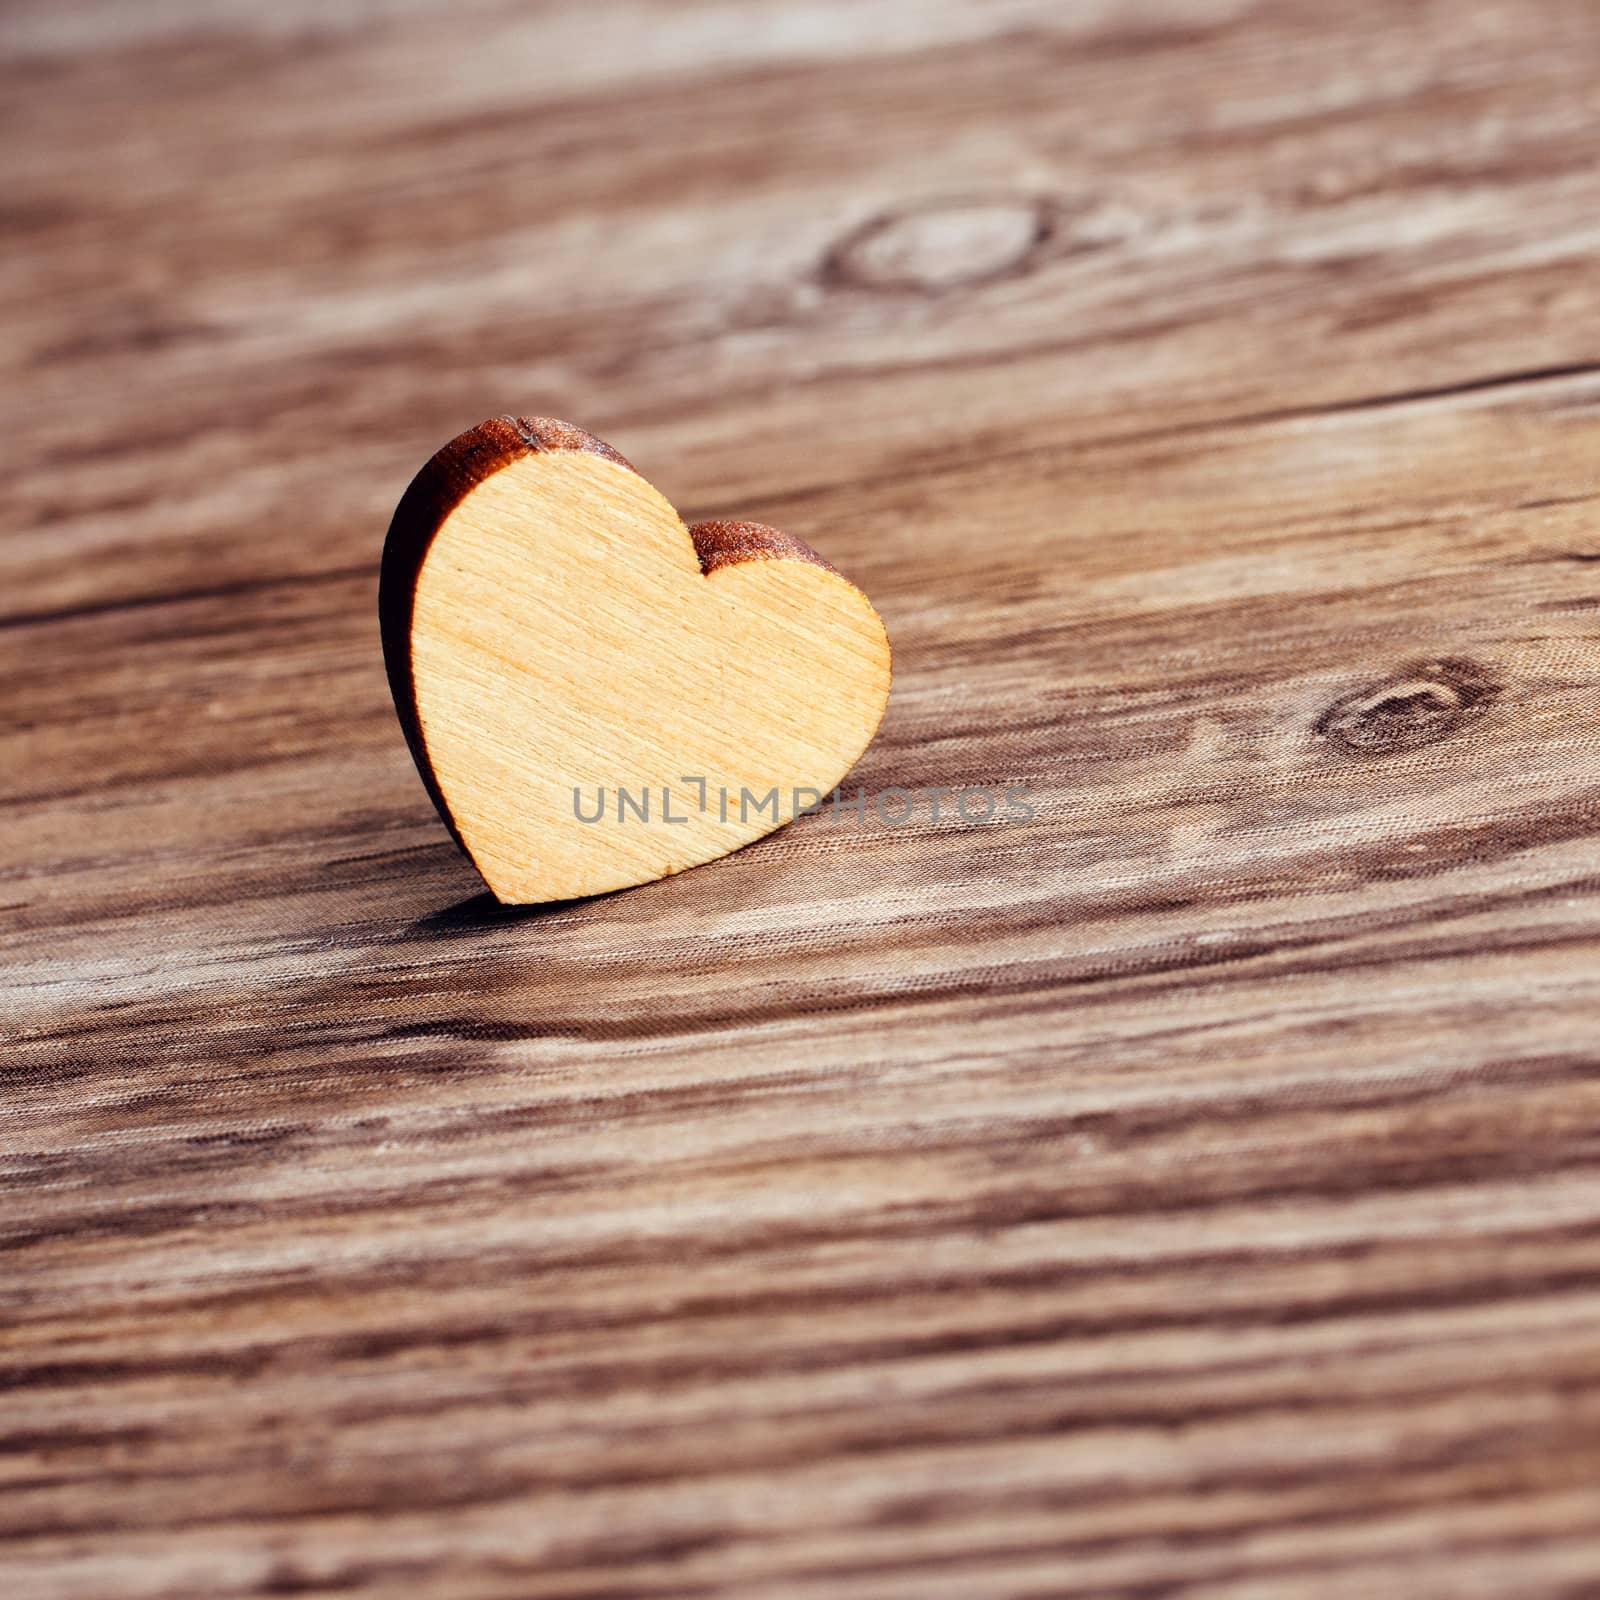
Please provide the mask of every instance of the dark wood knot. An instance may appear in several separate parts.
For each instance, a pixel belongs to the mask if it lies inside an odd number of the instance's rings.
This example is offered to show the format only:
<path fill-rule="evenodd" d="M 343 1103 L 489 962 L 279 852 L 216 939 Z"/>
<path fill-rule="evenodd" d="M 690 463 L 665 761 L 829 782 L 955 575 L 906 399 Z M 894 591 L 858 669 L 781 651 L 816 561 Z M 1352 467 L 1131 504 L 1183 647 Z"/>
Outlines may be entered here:
<path fill-rule="evenodd" d="M 1021 275 L 1031 270 L 1060 234 L 1064 214 L 1058 203 L 1046 197 L 968 197 L 936 198 L 880 214 L 849 233 L 829 250 L 820 271 L 824 284 L 929 295 Z"/>
<path fill-rule="evenodd" d="M 1413 664 L 1388 678 L 1343 697 L 1327 708 L 1314 724 L 1314 732 L 1347 751 L 1363 755 L 1385 755 L 1417 749 L 1449 736 L 1482 711 L 1499 693 L 1502 686 L 1482 665 L 1460 658 L 1442 658 Z"/>

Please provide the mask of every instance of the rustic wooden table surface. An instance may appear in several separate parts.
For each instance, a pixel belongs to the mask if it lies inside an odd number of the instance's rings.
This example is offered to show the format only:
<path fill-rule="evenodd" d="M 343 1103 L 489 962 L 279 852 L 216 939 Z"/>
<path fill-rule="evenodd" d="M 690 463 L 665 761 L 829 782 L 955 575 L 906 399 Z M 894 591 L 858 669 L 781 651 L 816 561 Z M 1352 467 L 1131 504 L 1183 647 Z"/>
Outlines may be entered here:
<path fill-rule="evenodd" d="M 8 1599 L 310 1596 L 996 1600 L 1000 1597 L 1573 1597 L 1600 1593 L 1600 25 L 1592 0 L 843 0 L 548 3 L 22 0 L 3 11 L 5 539 L 0 547 L 5 1023 L 0 1176 L 0 1585 Z M 497 913 L 429 806 L 391 713 L 373 608 L 382 532 L 405 480 L 452 433 L 500 411 L 563 415 L 610 439 L 689 515 L 759 517 L 812 541 L 869 590 L 895 640 L 897 689 L 882 733 L 850 781 L 882 789 L 1029 784 L 1034 821 L 803 822 L 725 861 L 635 891 L 522 916 Z"/>

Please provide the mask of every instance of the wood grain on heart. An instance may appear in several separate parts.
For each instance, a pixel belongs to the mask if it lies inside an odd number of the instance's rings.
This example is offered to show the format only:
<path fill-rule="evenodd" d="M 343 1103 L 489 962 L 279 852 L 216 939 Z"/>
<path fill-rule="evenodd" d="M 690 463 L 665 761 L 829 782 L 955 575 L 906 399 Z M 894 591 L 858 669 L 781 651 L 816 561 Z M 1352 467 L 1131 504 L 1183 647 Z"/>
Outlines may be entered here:
<path fill-rule="evenodd" d="M 780 826 L 833 790 L 873 738 L 888 700 L 891 656 L 883 624 L 864 594 L 801 541 L 754 523 L 714 521 L 686 527 L 670 503 L 607 444 L 556 420 L 498 418 L 458 436 L 427 464 L 402 497 L 385 543 L 379 598 L 385 657 L 397 708 L 420 773 L 446 822 L 500 901 L 524 905 L 585 896 L 650 881 L 724 855 Z"/>

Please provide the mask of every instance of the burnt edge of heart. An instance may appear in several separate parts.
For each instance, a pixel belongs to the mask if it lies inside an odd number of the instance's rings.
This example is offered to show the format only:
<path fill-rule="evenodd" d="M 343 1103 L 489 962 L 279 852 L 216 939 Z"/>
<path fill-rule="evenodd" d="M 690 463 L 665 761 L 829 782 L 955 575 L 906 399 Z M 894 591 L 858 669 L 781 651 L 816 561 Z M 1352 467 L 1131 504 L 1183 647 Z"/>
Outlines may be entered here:
<path fill-rule="evenodd" d="M 466 431 L 441 448 L 411 480 L 391 520 L 381 556 L 378 604 L 381 642 L 391 695 L 411 756 L 433 805 L 458 846 L 471 858 L 442 794 L 426 750 L 416 706 L 411 640 L 417 578 L 431 542 L 444 520 L 473 488 L 516 460 L 532 454 L 580 451 L 595 454 L 637 474 L 637 469 L 609 444 L 583 429 L 557 419 L 500 416 Z M 792 559 L 808 562 L 842 577 L 832 565 L 799 539 L 757 523 L 711 519 L 688 528 L 704 574 L 748 560 Z"/>
<path fill-rule="evenodd" d="M 750 560 L 792 559 L 810 563 L 843 578 L 842 573 L 801 539 L 759 523 L 737 520 L 716 519 L 691 524 L 688 529 L 704 573 L 708 575 L 719 568 Z"/>
<path fill-rule="evenodd" d="M 637 474 L 637 469 L 609 444 L 583 429 L 557 419 L 541 417 L 527 418 L 519 417 L 514 419 L 504 418 L 495 421 L 511 422 L 532 453 L 574 451 L 598 455 Z"/>

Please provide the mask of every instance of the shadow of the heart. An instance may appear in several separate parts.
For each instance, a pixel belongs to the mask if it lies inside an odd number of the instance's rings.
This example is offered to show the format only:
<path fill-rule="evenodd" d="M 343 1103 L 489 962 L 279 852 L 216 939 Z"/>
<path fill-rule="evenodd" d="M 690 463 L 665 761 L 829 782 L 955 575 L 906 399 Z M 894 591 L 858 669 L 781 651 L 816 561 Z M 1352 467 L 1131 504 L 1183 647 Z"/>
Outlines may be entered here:
<path fill-rule="evenodd" d="M 484 933 L 508 925 L 533 923 L 551 915 L 568 911 L 606 897 L 591 896 L 524 906 L 504 905 L 490 892 L 486 890 L 413 921 L 405 930 L 406 936 L 435 939 Z"/>

